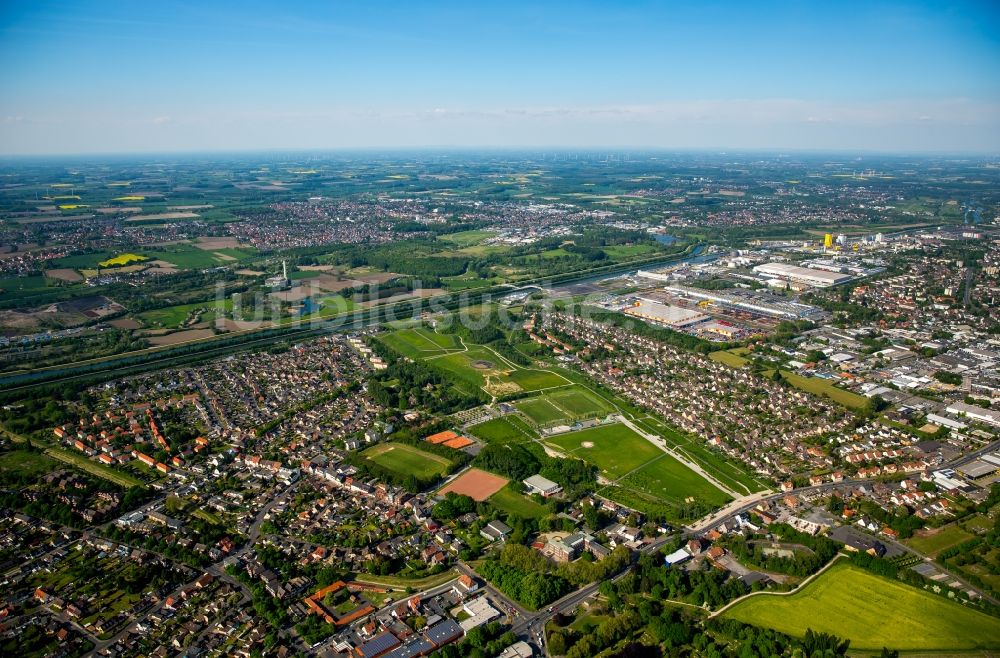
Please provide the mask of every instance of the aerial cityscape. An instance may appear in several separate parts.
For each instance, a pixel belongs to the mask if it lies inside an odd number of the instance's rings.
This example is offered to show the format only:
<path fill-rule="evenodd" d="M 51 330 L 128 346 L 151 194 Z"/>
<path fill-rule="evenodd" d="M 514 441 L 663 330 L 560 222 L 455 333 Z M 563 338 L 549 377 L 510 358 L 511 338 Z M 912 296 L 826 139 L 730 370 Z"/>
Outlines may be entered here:
<path fill-rule="evenodd" d="M 5 3 L 0 14 L 0 387 L 0 655 L 21 657 L 628 658 L 898 657 L 996 656 L 1000 649 L 1000 9 L 988 3 L 849 4 L 836 9 L 777 3 L 684 8 L 642 4 L 475 8 L 441 3 L 363 7 L 320 3 L 291 6 Z M 658 67 L 697 42 L 708 19 L 746 71 L 734 73 L 710 55 L 665 73 Z M 859 39 L 834 72 L 820 52 L 849 31 Z M 751 30 L 791 35 L 783 47 L 746 40 Z M 499 70 L 493 57 L 506 44 L 520 48 Z M 800 66 L 829 75 L 822 93 Z M 579 40 L 604 38 L 607 49 L 583 48 Z M 910 39 L 932 35 L 919 53 Z"/>

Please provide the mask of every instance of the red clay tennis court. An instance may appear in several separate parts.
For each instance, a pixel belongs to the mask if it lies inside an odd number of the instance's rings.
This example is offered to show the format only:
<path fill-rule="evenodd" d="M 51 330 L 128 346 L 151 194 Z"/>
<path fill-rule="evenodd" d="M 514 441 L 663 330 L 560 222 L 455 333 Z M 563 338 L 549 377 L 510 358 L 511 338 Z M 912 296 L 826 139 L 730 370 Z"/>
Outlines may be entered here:
<path fill-rule="evenodd" d="M 441 444 L 453 439 L 458 438 L 458 435 L 452 431 L 443 431 L 429 436 L 425 438 L 425 441 L 435 444 Z"/>
<path fill-rule="evenodd" d="M 473 445 L 473 441 L 463 436 L 458 436 L 458 437 L 445 441 L 442 445 L 455 449 L 461 449 L 471 445 Z"/>

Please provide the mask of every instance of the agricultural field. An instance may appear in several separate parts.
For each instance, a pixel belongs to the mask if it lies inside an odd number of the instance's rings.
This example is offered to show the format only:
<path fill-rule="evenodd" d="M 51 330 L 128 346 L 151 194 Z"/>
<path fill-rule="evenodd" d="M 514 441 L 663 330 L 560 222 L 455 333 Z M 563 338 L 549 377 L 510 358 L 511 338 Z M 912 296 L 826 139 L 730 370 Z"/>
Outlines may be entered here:
<path fill-rule="evenodd" d="M 404 477 L 410 475 L 423 479 L 446 474 L 451 466 L 451 462 L 443 457 L 423 451 L 404 443 L 387 443 L 373 446 L 362 453 L 365 458 Z"/>
<path fill-rule="evenodd" d="M 632 471 L 665 454 L 658 448 L 623 424 L 616 423 L 558 435 L 545 439 L 546 443 L 561 451 L 594 464 L 600 469 L 600 475 L 610 479 L 617 479 L 623 477 Z"/>
<path fill-rule="evenodd" d="M 125 266 L 135 262 L 141 262 L 147 260 L 147 257 L 138 254 L 130 253 L 125 253 L 100 262 L 97 264 L 101 267 L 114 267 Z"/>
<path fill-rule="evenodd" d="M 523 494 L 514 491 L 509 487 L 504 487 L 492 495 L 488 500 L 493 505 L 504 513 L 515 515 L 525 518 L 542 518 L 549 513 L 546 507 L 533 501 Z"/>
<path fill-rule="evenodd" d="M 944 598 L 899 582 L 873 575 L 841 560 L 803 589 L 788 596 L 757 595 L 740 602 L 725 612 L 723 616 L 801 637 L 808 628 L 850 640 L 852 649 L 879 651 L 883 647 L 906 651 L 955 651 L 1000 648 L 1000 619 L 961 606 Z"/>
<path fill-rule="evenodd" d="M 210 268 L 230 264 L 237 260 L 245 259 L 251 255 L 250 250 L 224 249 L 215 250 L 222 255 L 216 257 L 215 252 L 209 252 L 190 245 L 183 244 L 165 247 L 160 250 L 146 252 L 143 254 L 152 259 L 168 262 L 180 269 L 199 269 Z"/>

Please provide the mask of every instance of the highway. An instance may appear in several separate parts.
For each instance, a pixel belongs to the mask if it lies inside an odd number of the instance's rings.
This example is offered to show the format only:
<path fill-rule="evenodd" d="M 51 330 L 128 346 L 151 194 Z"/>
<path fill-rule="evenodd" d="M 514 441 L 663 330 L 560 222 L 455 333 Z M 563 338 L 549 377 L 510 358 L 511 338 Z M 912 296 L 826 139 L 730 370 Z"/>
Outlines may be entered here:
<path fill-rule="evenodd" d="M 477 304 L 490 295 L 501 296 L 515 290 L 531 286 L 563 286 L 620 275 L 644 267 L 657 267 L 697 258 L 702 246 L 694 245 L 690 252 L 670 257 L 645 259 L 619 265 L 601 266 L 578 272 L 519 281 L 515 286 L 505 284 L 478 291 L 446 292 L 434 296 L 405 299 L 320 320 L 310 320 L 297 324 L 270 326 L 228 333 L 212 337 L 187 341 L 175 345 L 154 347 L 108 357 L 102 357 L 0 375 L 0 391 L 7 393 L 30 390 L 39 386 L 67 383 L 84 379 L 116 376 L 167 367 L 181 361 L 198 361 L 232 352 L 266 347 L 278 341 L 297 340 L 332 332 L 356 330 L 380 324 L 388 316 L 392 319 L 417 316 L 431 304 L 442 310 L 454 304 Z M 245 340 L 219 345 L 212 344 L 245 336 Z"/>

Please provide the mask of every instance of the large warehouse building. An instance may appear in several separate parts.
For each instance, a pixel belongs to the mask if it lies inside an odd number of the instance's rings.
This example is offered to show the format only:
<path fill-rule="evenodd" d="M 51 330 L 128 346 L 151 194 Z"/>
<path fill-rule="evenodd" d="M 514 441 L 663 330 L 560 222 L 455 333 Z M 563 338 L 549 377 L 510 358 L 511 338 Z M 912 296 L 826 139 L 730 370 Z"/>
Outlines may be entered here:
<path fill-rule="evenodd" d="M 753 267 L 753 271 L 759 274 L 817 287 L 827 287 L 837 285 L 851 280 L 853 276 L 846 274 L 817 269 L 801 267 L 785 263 L 772 262 Z"/>
<path fill-rule="evenodd" d="M 626 314 L 667 325 L 678 329 L 688 327 L 709 320 L 710 316 L 706 314 L 672 305 L 664 304 L 656 300 L 644 298 L 640 298 L 633 306 L 627 307 L 622 311 Z"/>

